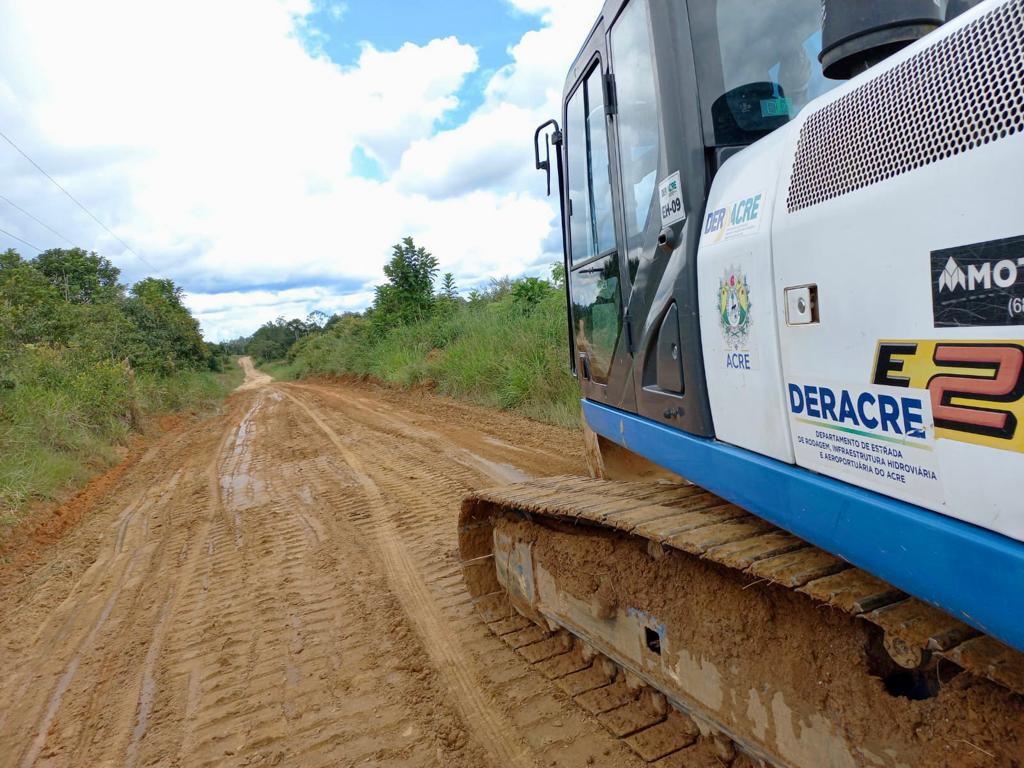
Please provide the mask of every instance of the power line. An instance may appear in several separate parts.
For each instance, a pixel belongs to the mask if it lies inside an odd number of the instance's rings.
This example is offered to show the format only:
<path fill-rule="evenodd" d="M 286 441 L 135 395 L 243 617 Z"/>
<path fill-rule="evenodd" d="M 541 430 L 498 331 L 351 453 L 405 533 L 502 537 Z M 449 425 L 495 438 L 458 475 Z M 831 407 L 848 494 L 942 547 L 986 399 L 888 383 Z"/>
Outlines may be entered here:
<path fill-rule="evenodd" d="M 80 202 L 5 134 L 0 130 L 0 136 L 25 158 L 33 166 L 101 227 L 121 244 L 130 253 L 156 272 L 155 267 L 144 258 L 133 250 L 129 245 Z"/>
<path fill-rule="evenodd" d="M 24 244 L 40 253 L 43 250 L 25 240 L 3 229 L 0 229 L 0 234 L 4 234 L 11 238 Z"/>
<path fill-rule="evenodd" d="M 75 248 L 75 244 L 69 239 L 45 223 L 4 196 L 0 194 L 0 200 L 2 200 L 26 216 L 42 226 L 63 240 L 71 246 Z"/>

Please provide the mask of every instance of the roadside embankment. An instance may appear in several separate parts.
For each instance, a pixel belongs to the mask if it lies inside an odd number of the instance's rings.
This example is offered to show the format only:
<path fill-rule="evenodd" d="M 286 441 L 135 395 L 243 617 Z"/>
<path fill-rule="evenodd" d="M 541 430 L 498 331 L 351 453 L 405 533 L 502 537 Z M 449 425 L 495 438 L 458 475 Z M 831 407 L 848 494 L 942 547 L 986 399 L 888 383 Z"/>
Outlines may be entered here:
<path fill-rule="evenodd" d="M 0 386 L 0 547 L 10 531 L 33 506 L 64 499 L 92 478 L 127 458 L 132 437 L 160 431 L 161 417 L 174 413 L 202 414 L 216 411 L 227 394 L 242 380 L 242 370 L 233 364 L 223 372 L 184 370 L 168 375 L 137 373 L 122 363 L 82 359 L 71 350 L 43 347 L 23 349 L 7 361 Z"/>
<path fill-rule="evenodd" d="M 371 318 L 347 315 L 323 330 L 300 339 L 291 349 L 286 360 L 263 362 L 260 368 L 281 381 L 311 377 L 354 375 L 401 387 L 423 387 L 479 405 L 520 413 L 542 422 L 576 428 L 579 423 L 579 392 L 569 367 L 566 339 L 565 301 L 560 289 L 545 286 L 542 293 L 531 301 L 518 300 L 514 293 L 457 303 L 422 320 L 382 329 Z"/>

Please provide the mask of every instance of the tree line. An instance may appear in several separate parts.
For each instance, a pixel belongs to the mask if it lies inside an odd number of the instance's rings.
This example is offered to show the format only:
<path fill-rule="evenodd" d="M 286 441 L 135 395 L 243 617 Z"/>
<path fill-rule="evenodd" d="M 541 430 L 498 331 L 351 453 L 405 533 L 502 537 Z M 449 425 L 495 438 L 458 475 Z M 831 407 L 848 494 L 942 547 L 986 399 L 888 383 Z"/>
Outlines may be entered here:
<path fill-rule="evenodd" d="M 551 282 L 534 277 L 492 279 L 486 288 L 471 290 L 463 297 L 451 271 L 441 275 L 437 258 L 409 236 L 393 246 L 391 256 L 383 270 L 387 281 L 375 287 L 373 303 L 363 312 L 348 312 L 329 316 L 321 311 L 312 312 L 305 320 L 280 317 L 263 325 L 249 337 L 227 342 L 227 348 L 236 354 L 248 354 L 263 363 L 285 359 L 294 360 L 301 350 L 320 335 L 345 335 L 372 347 L 397 330 L 420 324 L 449 319 L 462 308 L 504 300 L 523 311 L 528 311 L 546 299 L 562 296 L 564 272 L 560 264 L 553 268 Z"/>
<path fill-rule="evenodd" d="M 182 289 L 171 280 L 147 277 L 129 286 L 120 283 L 120 270 L 102 255 L 79 248 L 45 250 L 34 258 L 25 259 L 13 248 L 0 253 L 0 360 L 9 359 L 20 351 L 41 347 L 62 348 L 83 359 L 115 361 L 135 370 L 167 375 L 182 370 L 221 369 L 226 350 L 204 342 L 198 323 L 183 303 Z"/>
<path fill-rule="evenodd" d="M 133 431 L 145 431 L 151 414 L 188 409 L 198 412 L 215 409 L 234 382 L 242 377 L 236 366 L 229 367 L 226 348 L 204 342 L 198 323 L 184 304 L 181 288 L 169 279 L 149 277 L 123 285 L 120 272 L 105 256 L 79 248 L 46 250 L 33 258 L 25 258 L 15 250 L 0 251 L 0 538 L 8 525 L 15 524 L 32 500 L 57 498 L 64 489 L 80 486 L 88 477 L 119 460 L 118 449 Z"/>

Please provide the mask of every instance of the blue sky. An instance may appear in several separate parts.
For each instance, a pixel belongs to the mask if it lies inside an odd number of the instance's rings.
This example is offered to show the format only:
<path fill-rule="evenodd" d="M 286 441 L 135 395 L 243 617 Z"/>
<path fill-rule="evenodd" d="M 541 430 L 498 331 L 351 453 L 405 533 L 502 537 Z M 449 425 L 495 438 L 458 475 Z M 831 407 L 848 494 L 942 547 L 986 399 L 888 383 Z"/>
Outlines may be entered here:
<path fill-rule="evenodd" d="M 356 65 L 363 44 L 368 42 L 381 50 L 396 50 L 406 43 L 425 45 L 434 39 L 452 36 L 475 47 L 479 60 L 479 69 L 469 77 L 458 93 L 461 104 L 440 122 L 440 127 L 452 127 L 461 123 L 482 103 L 484 86 L 496 70 L 512 61 L 508 49 L 528 31 L 542 28 L 538 15 L 523 12 L 502 1 L 444 0 L 392 0 L 384 4 L 377 0 L 324 0 L 310 17 L 310 25 L 320 33 L 318 44 L 333 61 L 346 66 Z M 386 5 L 386 13 L 380 12 Z"/>
<path fill-rule="evenodd" d="M 365 309 L 394 243 L 409 234 L 429 249 L 464 291 L 503 275 L 546 274 L 559 255 L 557 206 L 544 195 L 543 177 L 532 169 L 532 128 L 558 113 L 563 76 L 599 9 L 600 0 L 217 0 L 179 0 L 171 5 L 109 0 L 67 4 L 58 17 L 36 0 L 4 0 L 4 24 L 0 26 L 0 127 L 146 261 L 141 262 L 44 179 L 13 149 L 0 142 L 0 193 L 72 241 L 112 258 L 127 282 L 152 274 L 177 281 L 209 338 L 219 340 L 250 333 L 268 319 Z M 53 233 L 0 200 L 0 227 L 43 249 L 67 245 Z M 0 234 L 0 249 L 13 245 L 31 256 L 34 251 Z"/>
<path fill-rule="evenodd" d="M 307 41 L 341 66 L 356 66 L 364 45 L 369 44 L 380 50 L 397 50 L 407 43 L 425 45 L 434 39 L 452 36 L 476 48 L 480 68 L 470 75 L 456 94 L 460 103 L 438 121 L 438 130 L 458 127 L 483 103 L 483 91 L 494 72 L 512 62 L 508 49 L 530 30 L 539 30 L 542 25 L 539 17 L 516 9 L 504 2 L 467 2 L 463 0 L 439 0 L 430 4 L 413 0 L 396 0 L 387 4 L 387 14 L 380 13 L 380 3 L 373 0 L 325 0 L 309 18 L 309 23 L 314 32 Z M 352 155 L 353 173 L 364 178 L 380 180 L 385 176 L 379 164 L 358 145 Z"/>

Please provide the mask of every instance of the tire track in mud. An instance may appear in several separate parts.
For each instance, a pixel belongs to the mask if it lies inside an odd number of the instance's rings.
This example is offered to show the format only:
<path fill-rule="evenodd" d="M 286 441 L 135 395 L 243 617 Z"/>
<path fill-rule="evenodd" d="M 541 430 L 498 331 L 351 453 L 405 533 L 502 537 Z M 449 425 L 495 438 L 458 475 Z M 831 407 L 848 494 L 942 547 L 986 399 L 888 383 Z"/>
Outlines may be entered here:
<path fill-rule="evenodd" d="M 556 460 L 500 441 L 471 443 L 475 414 L 467 412 L 459 425 L 426 407 L 397 414 L 361 390 L 322 402 L 323 392 L 251 381 L 220 416 L 195 423 L 157 441 L 64 537 L 15 580 L 0 587 L 0 767 L 127 766 L 391 765 L 458 768 L 552 765 L 635 765 L 600 729 L 565 706 L 548 683 L 490 635 L 471 613 L 455 559 L 456 502 L 467 490 L 503 480 L 507 458 L 535 471 Z"/>
<path fill-rule="evenodd" d="M 417 595 L 416 607 L 428 606 L 444 628 L 444 641 L 459 665 L 459 670 L 470 690 L 486 694 L 475 698 L 494 713 L 481 730 L 481 735 L 492 739 L 488 731 L 496 728 L 530 764 L 581 766 L 596 764 L 639 765 L 634 756 L 592 722 L 584 718 L 563 695 L 502 645 L 480 624 L 470 606 L 455 551 L 455 522 L 460 498 L 471 488 L 507 481 L 506 466 L 446 440 L 443 435 L 413 427 L 411 435 L 404 424 L 374 409 L 369 414 L 342 394 L 337 397 L 351 406 L 343 412 L 330 410 L 314 401 L 320 392 L 304 392 L 301 399 L 285 392 L 330 439 L 371 495 L 373 514 L 360 521 L 383 546 L 396 549 L 405 583 L 398 593 Z M 479 717 L 479 712 L 467 708 L 466 719 Z M 463 670 L 463 666 L 477 670 L 474 676 Z"/>
<path fill-rule="evenodd" d="M 158 692 L 157 681 L 157 669 L 167 638 L 169 621 L 177 617 L 183 595 L 195 578 L 195 573 L 202 563 L 204 550 L 209 551 L 210 541 L 210 529 L 223 511 L 219 486 L 218 459 L 223 453 L 225 445 L 234 438 L 237 442 L 238 431 L 229 426 L 223 432 L 214 455 L 203 469 L 202 477 L 206 487 L 198 486 L 193 491 L 192 497 L 195 503 L 201 500 L 206 512 L 193 541 L 186 541 L 178 555 L 178 562 L 185 562 L 176 584 L 170 586 L 161 607 L 159 617 L 148 645 L 141 676 L 135 719 L 130 741 L 124 754 L 124 768 L 134 768 L 138 763 L 143 738 L 147 735 Z"/>
<path fill-rule="evenodd" d="M 1 693 L 10 708 L 3 714 L 4 734 L 16 735 L 28 728 L 34 734 L 26 748 L 17 750 L 19 766 L 30 767 L 46 756 L 48 762 L 62 755 L 78 755 L 100 741 L 102 732 L 123 730 L 118 725 L 133 718 L 133 699 L 118 693 L 139 688 L 141 683 L 130 660 L 138 656 L 136 647 L 118 649 L 117 636 L 124 627 L 147 623 L 159 610 L 160 600 L 151 598 L 153 575 L 166 567 L 166 561 L 188 535 L 187 529 L 173 530 L 168 526 L 167 509 L 181 505 L 192 470 L 184 460 L 176 472 L 147 487 L 113 516 L 105 538 L 108 543 L 72 587 L 69 597 L 43 622 L 33 637 L 34 658 L 7 681 L 15 691 L 4 685 Z M 180 439 L 170 447 L 170 454 L 185 458 Z M 37 712 L 7 727 L 15 714 Z M 120 737 L 104 743 L 121 743 Z M 59 622 L 57 631 L 47 630 Z"/>
<path fill-rule="evenodd" d="M 224 450 L 218 480 L 224 506 L 207 547 L 208 564 L 184 603 L 182 618 L 189 629 L 167 648 L 160 687 L 172 721 L 152 730 L 140 764 L 174 752 L 188 765 L 254 764 L 352 765 L 374 757 L 389 757 L 408 765 L 435 764 L 436 755 L 461 751 L 462 745 L 427 735 L 449 731 L 444 722 L 396 702 L 413 699 L 424 684 L 392 666 L 423 666 L 414 653 L 391 647 L 396 609 L 381 613 L 382 585 L 339 582 L 350 577 L 354 566 L 369 577 L 374 573 L 352 530 L 340 530 L 331 517 L 346 521 L 345 506 L 366 505 L 355 483 L 323 456 L 323 439 L 311 440 L 279 394 L 271 391 L 255 404 Z M 362 661 L 373 673 L 353 682 L 352 667 Z M 381 695 L 383 676 L 398 695 Z"/>
<path fill-rule="evenodd" d="M 442 616 L 438 611 L 403 546 L 400 534 L 387 514 L 388 502 L 376 484 L 366 472 L 359 457 L 343 443 L 341 439 L 316 410 L 288 392 L 284 395 L 298 406 L 323 432 L 348 464 L 370 502 L 376 536 L 388 574 L 397 582 L 399 599 L 412 622 L 416 626 L 434 661 L 451 686 L 468 727 L 477 732 L 481 742 L 501 764 L 525 768 L 534 765 L 521 742 L 510 736 L 511 730 L 482 694 L 472 677 L 467 673 Z"/>

